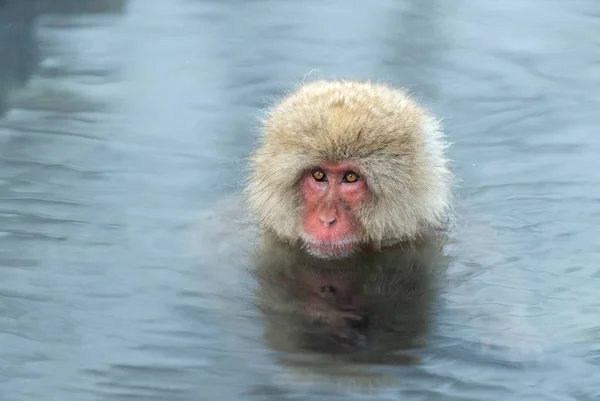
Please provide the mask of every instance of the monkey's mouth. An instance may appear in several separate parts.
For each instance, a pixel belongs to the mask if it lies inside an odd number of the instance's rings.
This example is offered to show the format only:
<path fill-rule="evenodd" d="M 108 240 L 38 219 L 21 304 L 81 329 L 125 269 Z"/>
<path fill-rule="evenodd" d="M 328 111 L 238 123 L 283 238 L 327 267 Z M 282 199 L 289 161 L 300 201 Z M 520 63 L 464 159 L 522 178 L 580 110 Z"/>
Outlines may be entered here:
<path fill-rule="evenodd" d="M 305 243 L 305 247 L 308 252 L 314 256 L 329 259 L 337 259 L 346 257 L 353 254 L 358 244 L 355 239 L 346 239 L 339 241 L 321 241 L 307 240 Z"/>

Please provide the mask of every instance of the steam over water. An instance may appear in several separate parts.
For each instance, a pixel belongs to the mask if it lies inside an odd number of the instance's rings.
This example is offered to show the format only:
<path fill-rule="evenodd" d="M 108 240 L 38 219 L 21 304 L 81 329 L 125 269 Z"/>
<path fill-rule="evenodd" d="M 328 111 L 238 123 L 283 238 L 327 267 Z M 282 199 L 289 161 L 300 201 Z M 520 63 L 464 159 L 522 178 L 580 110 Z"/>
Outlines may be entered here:
<path fill-rule="evenodd" d="M 456 1 L 434 0 L 312 1 L 108 0 L 0 0 L 0 381 L 0 401 L 69 400 L 439 400 L 592 400 L 600 398 L 600 293 L 600 161 L 600 2 L 591 0 Z M 269 341 L 268 333 L 279 332 L 256 305 L 257 282 L 242 259 L 245 237 L 226 220 L 238 208 L 234 196 L 243 180 L 241 159 L 252 149 L 262 108 L 303 80 L 317 77 L 368 79 L 402 85 L 444 120 L 458 182 L 456 194 L 457 222 L 445 251 L 451 261 L 441 276 L 434 303 L 422 317 L 430 323 L 425 346 L 410 353 L 419 363 L 359 363 L 304 353 L 300 362 Z"/>

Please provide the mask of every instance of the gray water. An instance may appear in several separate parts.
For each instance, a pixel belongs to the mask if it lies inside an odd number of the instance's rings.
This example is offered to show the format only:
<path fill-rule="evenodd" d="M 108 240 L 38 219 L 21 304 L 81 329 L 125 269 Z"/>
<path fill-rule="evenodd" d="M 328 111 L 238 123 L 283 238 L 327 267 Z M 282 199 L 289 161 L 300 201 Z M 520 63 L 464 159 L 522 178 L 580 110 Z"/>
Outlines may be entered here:
<path fill-rule="evenodd" d="M 0 1 L 0 105 L 6 112 L 0 123 L 0 400 L 348 400 L 587 400 L 600 399 L 600 254 L 597 245 L 600 234 L 600 2 L 593 0 L 457 1 L 434 0 L 312 1 L 154 0 L 41 1 L 35 9 L 15 0 Z M 252 149 L 261 108 L 307 77 L 373 79 L 403 86 L 444 119 L 459 184 L 456 191 L 457 225 L 448 252 L 453 256 L 427 347 L 416 352 L 422 363 L 410 366 L 362 367 L 354 375 L 288 367 L 263 340 L 264 321 L 251 304 L 251 278 L 233 269 L 223 258 L 244 241 L 219 217 L 242 181 L 239 161 Z"/>

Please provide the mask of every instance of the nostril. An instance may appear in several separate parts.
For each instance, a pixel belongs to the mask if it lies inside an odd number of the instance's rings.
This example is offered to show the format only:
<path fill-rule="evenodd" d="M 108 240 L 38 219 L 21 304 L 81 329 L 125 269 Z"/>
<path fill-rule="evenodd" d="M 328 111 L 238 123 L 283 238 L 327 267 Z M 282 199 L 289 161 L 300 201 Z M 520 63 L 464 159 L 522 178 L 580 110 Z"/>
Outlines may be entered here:
<path fill-rule="evenodd" d="M 323 225 L 328 226 L 332 226 L 334 223 L 335 225 L 336 219 L 334 218 L 322 218 L 320 219 Z"/>

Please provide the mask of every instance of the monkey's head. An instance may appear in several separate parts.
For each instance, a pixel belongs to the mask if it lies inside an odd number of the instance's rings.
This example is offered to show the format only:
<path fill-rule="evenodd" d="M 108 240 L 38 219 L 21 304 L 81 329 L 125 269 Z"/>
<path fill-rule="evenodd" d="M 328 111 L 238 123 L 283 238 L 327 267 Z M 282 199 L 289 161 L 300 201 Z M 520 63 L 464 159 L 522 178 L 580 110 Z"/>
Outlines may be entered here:
<path fill-rule="evenodd" d="M 260 145 L 251 158 L 251 171 L 246 192 L 251 206 L 264 230 L 282 241 L 301 246 L 314 256 L 330 259 L 344 258 L 359 248 L 377 250 L 383 246 L 415 239 L 423 229 L 442 226 L 449 204 L 451 176 L 444 150 L 446 146 L 438 121 L 400 90 L 381 84 L 347 81 L 316 81 L 301 87 L 270 110 L 264 122 Z"/>

